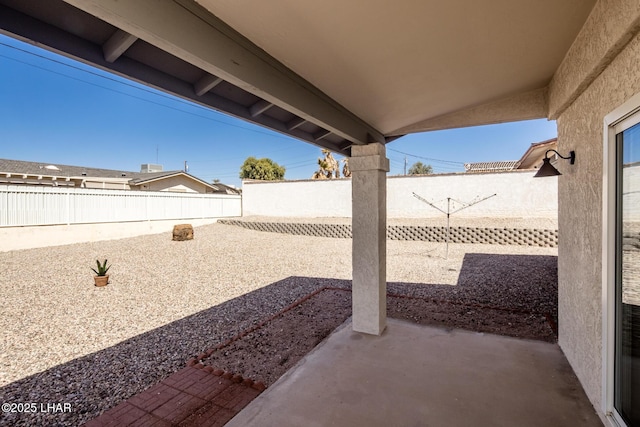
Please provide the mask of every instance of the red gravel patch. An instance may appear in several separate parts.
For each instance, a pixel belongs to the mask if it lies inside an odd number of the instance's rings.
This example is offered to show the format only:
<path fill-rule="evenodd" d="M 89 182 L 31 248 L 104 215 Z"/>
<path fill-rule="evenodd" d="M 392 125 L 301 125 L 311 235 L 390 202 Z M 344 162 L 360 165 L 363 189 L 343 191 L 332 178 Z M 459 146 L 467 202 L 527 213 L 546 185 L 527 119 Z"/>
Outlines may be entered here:
<path fill-rule="evenodd" d="M 266 321 L 230 340 L 207 357 L 197 361 L 204 365 L 231 372 L 237 372 L 247 377 L 262 381 L 268 386 L 272 384 L 322 341 L 351 315 L 351 290 L 325 287 L 305 297 Z M 440 300 L 424 297 L 413 297 L 389 294 L 387 304 L 389 317 L 410 321 L 418 324 L 465 329 L 480 332 L 504 335 L 521 338 L 555 342 L 557 338 L 550 314 L 513 308 L 505 308 L 468 302 Z"/>
<path fill-rule="evenodd" d="M 314 348 L 351 315 L 351 294 L 349 290 L 324 288 L 319 291 L 289 307 L 268 321 L 247 333 L 241 333 L 239 337 L 213 353 L 200 363 L 231 372 L 238 372 L 247 377 L 263 381 L 267 386 L 272 384 L 303 357 Z"/>

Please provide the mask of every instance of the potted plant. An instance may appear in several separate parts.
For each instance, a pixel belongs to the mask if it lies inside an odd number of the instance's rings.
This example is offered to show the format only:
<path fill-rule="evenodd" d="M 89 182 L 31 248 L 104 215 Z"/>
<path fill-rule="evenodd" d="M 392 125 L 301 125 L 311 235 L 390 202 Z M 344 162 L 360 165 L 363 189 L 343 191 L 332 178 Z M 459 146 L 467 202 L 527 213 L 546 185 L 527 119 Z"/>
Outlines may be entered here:
<path fill-rule="evenodd" d="M 102 265 L 99 260 L 96 260 L 97 269 L 93 268 L 90 269 L 97 275 L 93 277 L 95 281 L 95 285 L 100 287 L 108 285 L 109 276 L 107 273 L 111 266 L 107 266 L 107 258 Z"/>

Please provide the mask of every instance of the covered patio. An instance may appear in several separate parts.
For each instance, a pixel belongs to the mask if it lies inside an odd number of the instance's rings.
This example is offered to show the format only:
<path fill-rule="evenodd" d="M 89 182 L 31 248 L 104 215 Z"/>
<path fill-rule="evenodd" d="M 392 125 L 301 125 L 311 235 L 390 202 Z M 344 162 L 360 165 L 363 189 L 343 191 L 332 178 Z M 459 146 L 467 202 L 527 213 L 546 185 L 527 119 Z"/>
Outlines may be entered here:
<path fill-rule="evenodd" d="M 380 337 L 354 332 L 350 320 L 345 323 L 278 381 L 259 396 L 228 423 L 227 427 L 344 426 L 465 426 L 476 425 L 499 426 L 556 427 L 576 425 L 587 427 L 602 425 L 560 349 L 553 344 L 460 330 L 418 325 L 389 318 L 387 330 Z"/>
<path fill-rule="evenodd" d="M 628 121 L 640 108 L 640 73 L 637 64 L 640 48 L 640 4 L 633 0 L 556 0 L 426 2 L 249 2 L 201 0 L 142 0 L 131 2 L 112 0 L 0 0 L 0 31 L 204 105 L 351 157 L 352 197 L 353 331 L 385 339 L 386 316 L 386 144 L 409 133 L 540 118 L 557 119 L 559 152 L 576 151 L 576 164 L 560 163 L 559 198 L 559 344 L 601 420 L 611 425 L 639 425 L 639 415 L 623 410 L 638 404 L 636 385 L 620 388 L 615 378 L 615 270 L 616 172 L 615 137 L 634 123 Z M 625 394 L 616 405 L 615 393 Z M 428 344 L 432 337 L 420 338 Z"/>

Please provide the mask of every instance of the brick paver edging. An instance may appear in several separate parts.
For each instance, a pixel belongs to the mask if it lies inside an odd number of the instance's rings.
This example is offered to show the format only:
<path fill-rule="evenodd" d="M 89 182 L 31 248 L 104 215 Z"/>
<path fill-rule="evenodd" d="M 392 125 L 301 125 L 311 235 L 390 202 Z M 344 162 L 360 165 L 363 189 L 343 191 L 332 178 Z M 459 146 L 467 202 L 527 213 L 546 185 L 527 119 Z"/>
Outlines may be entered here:
<path fill-rule="evenodd" d="M 87 427 L 124 426 L 178 426 L 182 427 L 201 426 L 223 426 L 250 402 L 261 393 L 260 389 L 236 379 L 215 375 L 211 370 L 186 367 L 157 384 L 111 409 L 83 425 Z"/>

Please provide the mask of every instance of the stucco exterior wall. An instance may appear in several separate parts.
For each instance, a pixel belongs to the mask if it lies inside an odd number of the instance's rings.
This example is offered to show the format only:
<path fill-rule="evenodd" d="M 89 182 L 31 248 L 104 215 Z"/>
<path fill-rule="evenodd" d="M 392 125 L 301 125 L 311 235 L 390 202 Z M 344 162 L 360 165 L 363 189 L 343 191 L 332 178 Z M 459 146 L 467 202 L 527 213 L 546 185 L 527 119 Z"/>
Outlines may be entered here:
<path fill-rule="evenodd" d="M 559 207 L 558 217 L 559 229 L 558 267 L 559 278 L 559 343 L 575 371 L 594 406 L 600 411 L 602 401 L 602 274 L 601 255 L 602 243 L 603 124 L 604 117 L 640 90 L 640 73 L 637 68 L 640 55 L 640 37 L 636 35 L 609 65 L 557 119 L 559 152 L 566 154 L 570 150 L 576 150 L 576 163 L 572 166 L 562 161 L 559 166 L 563 174 L 558 181 Z"/>
<path fill-rule="evenodd" d="M 115 182 L 93 181 L 85 181 L 84 186 L 79 181 L 76 186 L 79 188 L 103 189 L 110 189 L 127 190 L 131 189 L 128 183 L 120 182 Z"/>
<path fill-rule="evenodd" d="M 388 216 L 394 218 L 406 218 L 443 217 L 443 213 L 414 197 L 413 191 L 446 212 L 447 208 L 447 198 L 452 198 L 448 211 L 452 212 L 464 206 L 460 202 L 468 204 L 475 201 L 480 202 L 453 214 L 459 217 L 540 218 L 557 219 L 557 177 L 546 180 L 533 178 L 535 171 L 520 172 L 516 171 L 506 173 L 484 173 L 424 176 L 420 177 L 391 177 L 387 180 L 388 192 Z M 483 201 L 479 201 L 494 194 L 496 195 Z"/>
<path fill-rule="evenodd" d="M 351 179 L 342 179 L 340 180 L 321 180 L 315 181 L 305 180 L 301 181 L 261 182 L 244 181 L 242 188 L 242 208 L 243 216 L 255 215 L 281 217 L 351 217 Z"/>
<path fill-rule="evenodd" d="M 412 196 L 414 192 L 446 212 L 447 208 L 447 198 L 451 198 L 450 213 L 464 206 L 459 202 L 468 203 L 496 194 L 497 195 L 453 214 L 457 217 L 545 218 L 555 221 L 557 217 L 557 178 L 535 179 L 533 171 L 502 173 L 434 175 L 417 177 L 387 177 L 387 214 L 389 218 L 442 218 L 445 214 Z M 263 182 L 243 182 L 243 216 L 253 215 L 281 217 L 351 217 L 351 180 Z"/>

